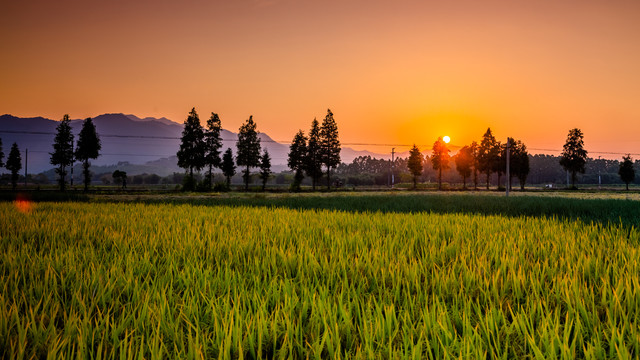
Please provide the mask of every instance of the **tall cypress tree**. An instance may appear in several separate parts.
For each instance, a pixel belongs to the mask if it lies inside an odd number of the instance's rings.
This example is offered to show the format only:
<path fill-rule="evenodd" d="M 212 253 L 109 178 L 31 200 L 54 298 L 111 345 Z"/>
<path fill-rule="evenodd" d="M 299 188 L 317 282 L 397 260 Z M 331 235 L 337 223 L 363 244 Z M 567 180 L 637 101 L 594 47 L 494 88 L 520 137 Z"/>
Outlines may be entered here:
<path fill-rule="evenodd" d="M 213 179 L 212 170 L 214 167 L 219 168 L 221 165 L 221 152 L 220 150 L 222 146 L 221 131 L 222 130 L 221 121 L 218 114 L 212 112 L 210 117 L 207 121 L 207 127 L 204 133 L 205 151 L 205 164 L 209 167 L 208 176 L 209 188 L 211 188 Z"/>
<path fill-rule="evenodd" d="M 73 146 L 74 137 L 71 129 L 69 115 L 65 114 L 62 120 L 58 125 L 56 129 L 56 133 L 53 146 L 54 150 L 50 155 L 50 163 L 58 167 L 55 170 L 59 177 L 58 181 L 61 192 L 66 190 L 66 181 L 67 167 L 71 165 L 74 159 Z"/>
<path fill-rule="evenodd" d="M 322 163 L 325 165 L 327 173 L 327 185 L 329 190 L 331 186 L 331 182 L 330 178 L 332 169 L 336 167 L 340 164 L 340 152 L 341 148 L 338 136 L 338 132 L 337 125 L 334 119 L 333 114 L 329 108 L 320 128 L 320 137 L 321 159 Z"/>
<path fill-rule="evenodd" d="M 238 166 L 244 166 L 245 170 L 243 176 L 245 187 L 245 191 L 248 191 L 250 176 L 250 167 L 258 167 L 260 164 L 260 157 L 261 147 L 256 128 L 256 124 L 251 117 L 240 127 L 238 135 L 238 140 L 236 144 L 237 148 L 236 162 Z"/>
<path fill-rule="evenodd" d="M 312 189 L 315 190 L 318 179 L 322 176 L 322 170 L 321 168 L 322 164 L 321 157 L 320 130 L 319 123 L 315 117 L 312 122 L 307 145 L 307 155 L 305 158 L 305 173 L 312 178 Z"/>
<path fill-rule="evenodd" d="M 204 167 L 205 163 L 205 154 L 204 131 L 194 107 L 192 109 L 184 123 L 184 127 L 181 140 L 180 148 L 177 153 L 178 161 L 178 166 L 185 169 L 188 169 L 190 178 L 187 184 L 190 184 L 184 190 L 193 190 L 192 188 L 194 180 L 193 173 L 194 169 L 198 171 Z"/>
<path fill-rule="evenodd" d="M 302 130 L 299 130 L 294 137 L 290 146 L 290 150 L 288 156 L 288 166 L 291 170 L 295 172 L 294 178 L 294 182 L 292 186 L 293 190 L 298 191 L 300 190 L 300 185 L 304 177 L 303 171 L 307 154 L 307 139 L 304 134 Z"/>
<path fill-rule="evenodd" d="M 633 165 L 633 161 L 629 153 L 627 156 L 623 156 L 623 160 L 619 165 L 619 169 L 618 173 L 622 181 L 625 182 L 627 192 L 629 189 L 629 183 L 635 180 L 635 171 Z"/>
<path fill-rule="evenodd" d="M 486 186 L 489 190 L 489 186 L 491 174 L 496 168 L 496 164 L 499 160 L 500 154 L 500 148 L 498 143 L 492 133 L 490 128 L 488 128 L 478 148 L 478 170 L 486 174 Z"/>
<path fill-rule="evenodd" d="M 91 118 L 87 118 L 83 123 L 82 129 L 81 129 L 75 152 L 75 158 L 83 163 L 84 191 L 86 192 L 91 181 L 90 164 L 89 159 L 96 159 L 99 155 L 101 148 L 101 142 Z"/>
<path fill-rule="evenodd" d="M 417 189 L 417 177 L 421 175 L 423 170 L 423 162 L 424 158 L 418 147 L 414 144 L 410 151 L 410 155 L 407 162 L 407 166 L 413 178 L 413 185 L 414 183 L 413 189 Z"/>
<path fill-rule="evenodd" d="M 260 161 L 260 177 L 262 181 L 262 191 L 265 191 L 266 185 L 267 182 L 272 172 L 271 171 L 271 159 L 269 154 L 266 148 Z"/>
<path fill-rule="evenodd" d="M 17 143 L 14 142 L 12 146 L 6 162 L 6 167 L 11 173 L 11 177 L 12 189 L 15 190 L 17 186 L 17 182 L 19 177 L 19 172 L 22 168 L 21 159 L 21 155 Z"/>
<path fill-rule="evenodd" d="M 222 159 L 221 169 L 223 174 L 226 178 L 227 184 L 227 188 L 229 188 L 231 179 L 236 173 L 236 168 L 233 157 L 232 149 L 228 148 L 225 152 Z"/>

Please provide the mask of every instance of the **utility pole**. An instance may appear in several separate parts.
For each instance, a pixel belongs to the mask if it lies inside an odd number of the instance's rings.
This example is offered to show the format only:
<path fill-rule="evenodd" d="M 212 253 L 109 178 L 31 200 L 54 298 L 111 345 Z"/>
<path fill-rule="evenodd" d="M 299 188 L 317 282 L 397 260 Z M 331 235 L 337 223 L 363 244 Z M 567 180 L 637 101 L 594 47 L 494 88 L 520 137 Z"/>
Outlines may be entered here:
<path fill-rule="evenodd" d="M 509 195 L 511 178 L 510 175 L 510 139 L 509 137 L 507 138 L 506 151 L 506 197 L 510 196 Z"/>
<path fill-rule="evenodd" d="M 598 185 L 599 191 L 601 188 L 601 179 L 600 160 L 601 156 L 598 156 Z"/>
<path fill-rule="evenodd" d="M 27 185 L 27 177 L 28 159 L 28 148 L 26 148 L 25 151 L 25 189 Z"/>
<path fill-rule="evenodd" d="M 394 160 L 395 148 L 392 148 L 392 152 L 391 167 L 391 186 L 393 189 L 394 185 Z"/>

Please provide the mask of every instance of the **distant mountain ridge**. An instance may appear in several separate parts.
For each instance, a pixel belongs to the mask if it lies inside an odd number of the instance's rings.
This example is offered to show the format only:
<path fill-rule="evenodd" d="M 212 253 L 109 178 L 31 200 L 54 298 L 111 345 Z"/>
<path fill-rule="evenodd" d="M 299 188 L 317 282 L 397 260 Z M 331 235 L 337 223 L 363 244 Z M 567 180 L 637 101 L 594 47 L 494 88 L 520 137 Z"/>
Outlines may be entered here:
<path fill-rule="evenodd" d="M 92 118 L 102 142 L 101 156 L 91 163 L 97 166 L 108 166 L 126 162 L 130 164 L 149 164 L 162 160 L 166 174 L 184 171 L 177 166 L 175 156 L 179 148 L 183 125 L 167 118 L 140 117 L 119 113 L 107 113 Z M 6 114 L 0 116 L 0 136 L 6 153 L 12 143 L 16 142 L 23 153 L 23 162 L 25 158 L 24 150 L 28 148 L 28 173 L 41 173 L 54 167 L 48 162 L 58 121 L 42 117 L 22 118 Z M 274 170 L 279 171 L 286 168 L 289 145 L 276 142 L 265 133 L 259 133 L 262 148 L 268 150 L 271 156 Z M 388 154 L 377 154 L 366 151 L 358 151 L 344 146 L 340 155 L 343 162 L 350 162 L 357 156 L 369 156 L 388 159 Z M 223 140 L 223 151 L 230 147 L 235 154 L 235 144 L 237 140 L 237 133 L 223 129 L 221 136 Z M 77 141 L 83 119 L 73 119 L 70 124 Z M 174 166 L 169 165 L 175 162 Z"/>

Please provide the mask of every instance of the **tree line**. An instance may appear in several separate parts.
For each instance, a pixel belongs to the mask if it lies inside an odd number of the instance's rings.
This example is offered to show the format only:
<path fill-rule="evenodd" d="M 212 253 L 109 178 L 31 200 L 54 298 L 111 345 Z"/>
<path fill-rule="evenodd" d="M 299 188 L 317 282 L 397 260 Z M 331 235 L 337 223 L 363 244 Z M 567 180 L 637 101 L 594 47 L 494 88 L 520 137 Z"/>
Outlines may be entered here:
<path fill-rule="evenodd" d="M 301 129 L 296 133 L 289 147 L 287 164 L 293 173 L 292 190 L 299 191 L 305 176 L 310 178 L 313 191 L 321 178 L 326 177 L 328 190 L 332 187 L 331 176 L 333 171 L 339 174 L 359 174 L 372 173 L 378 177 L 377 182 L 385 176 L 390 166 L 409 171 L 414 189 L 428 162 L 437 173 L 438 189 L 442 189 L 442 174 L 454 163 L 465 190 L 469 179 L 477 190 L 480 177 L 484 176 L 487 190 L 489 189 L 492 176 L 496 173 L 498 189 L 502 187 L 501 179 L 507 172 L 507 157 L 509 157 L 509 175 L 506 186 L 511 187 L 512 177 L 517 178 L 523 191 L 530 172 L 530 156 L 523 141 L 508 137 L 506 143 L 498 142 L 489 127 L 480 141 L 463 146 L 453 157 L 443 138 L 439 137 L 432 146 L 430 156 L 425 156 L 414 143 L 407 159 L 396 159 L 393 165 L 388 161 L 362 157 L 357 158 L 350 164 L 340 163 L 340 145 L 337 124 L 329 108 L 321 124 L 315 117 L 307 136 Z M 178 165 L 187 172 L 183 182 L 183 190 L 213 189 L 213 169 L 219 168 L 226 179 L 226 188 L 228 188 L 237 168 L 241 168 L 244 187 L 248 191 L 252 168 L 258 168 L 263 191 L 271 175 L 271 159 L 267 150 L 262 151 L 257 125 L 251 115 L 239 128 L 235 158 L 230 147 L 222 154 L 221 121 L 219 115 L 212 112 L 204 128 L 194 107 L 184 123 L 180 147 L 177 153 Z M 76 161 L 82 162 L 84 186 L 86 192 L 91 182 L 90 160 L 100 157 L 101 142 L 91 118 L 84 120 L 74 149 L 74 136 L 71 130 L 69 115 L 65 115 L 56 130 L 50 162 L 55 168 L 60 190 L 65 191 L 67 170 Z M 584 147 L 584 135 L 579 128 L 569 130 L 559 163 L 566 172 L 571 174 L 571 184 L 574 189 L 578 173 L 585 173 L 588 153 Z M 22 168 L 20 151 L 16 142 L 12 146 L 5 165 L 1 138 L 0 141 L 0 167 L 6 167 L 11 173 L 11 181 L 13 189 L 17 187 L 18 173 Z M 635 180 L 634 162 L 630 155 L 625 155 L 619 164 L 618 175 L 627 186 Z M 125 172 L 116 170 L 111 177 L 126 187 L 127 176 Z M 193 171 L 207 170 L 204 180 L 197 185 Z M 342 181 L 337 179 L 335 185 Z"/>

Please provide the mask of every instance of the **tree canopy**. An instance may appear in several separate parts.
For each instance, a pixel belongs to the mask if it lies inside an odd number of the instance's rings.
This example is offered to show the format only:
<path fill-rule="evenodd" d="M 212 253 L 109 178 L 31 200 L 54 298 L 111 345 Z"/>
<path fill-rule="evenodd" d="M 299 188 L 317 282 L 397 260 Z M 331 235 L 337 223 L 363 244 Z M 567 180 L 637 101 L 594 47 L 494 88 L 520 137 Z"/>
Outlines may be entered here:
<path fill-rule="evenodd" d="M 212 112 L 210 117 L 207 121 L 207 126 L 204 132 L 205 164 L 208 168 L 208 185 L 210 189 L 212 188 L 213 176 L 212 172 L 214 168 L 219 168 L 221 165 L 221 154 L 222 142 L 221 133 L 222 129 L 221 125 L 221 121 L 218 114 Z"/>
<path fill-rule="evenodd" d="M 236 173 L 236 168 L 233 156 L 232 149 L 228 147 L 223 155 L 221 167 L 222 172 L 226 179 L 227 187 L 229 187 L 231 179 Z"/>
<path fill-rule="evenodd" d="M 58 125 L 56 129 L 56 133 L 53 146 L 54 151 L 50 155 L 50 164 L 57 166 L 55 171 L 59 177 L 58 181 L 60 190 L 63 191 L 66 189 L 66 181 L 67 167 L 72 165 L 74 159 L 73 144 L 74 138 L 70 124 L 69 114 L 65 114 L 62 120 Z"/>
<path fill-rule="evenodd" d="M 178 161 L 178 166 L 184 169 L 188 169 L 190 179 L 193 179 L 193 170 L 201 170 L 205 165 L 205 152 L 204 131 L 195 108 L 193 107 L 184 123 L 184 128 L 182 134 L 180 147 L 177 153 Z M 194 182 L 191 181 L 186 184 L 191 184 Z M 194 189 L 185 189 L 189 191 Z"/>
<path fill-rule="evenodd" d="M 17 143 L 14 142 L 10 150 L 7 160 L 6 165 L 6 169 L 11 172 L 11 179 L 12 189 L 15 190 L 17 186 L 17 183 L 19 176 L 18 172 L 22 169 L 21 156 Z"/>
<path fill-rule="evenodd" d="M 577 128 L 574 128 L 569 131 L 566 142 L 563 147 L 563 150 L 560 161 L 560 165 L 567 171 L 571 172 L 571 179 L 572 187 L 575 188 L 576 177 L 577 173 L 585 173 L 585 166 L 587 158 L 587 152 L 584 148 L 584 142 L 583 138 L 584 136 L 581 130 Z"/>
<path fill-rule="evenodd" d="M 410 154 L 407 165 L 410 172 L 413 178 L 413 188 L 415 189 L 417 186 L 417 177 L 420 176 L 423 170 L 423 164 L 424 158 L 418 147 L 414 144 L 410 150 Z"/>
<path fill-rule="evenodd" d="M 451 151 L 447 148 L 447 144 L 444 142 L 442 137 L 439 137 L 433 145 L 432 150 L 431 162 L 434 170 L 438 170 L 438 189 L 441 190 L 442 186 L 442 170 L 449 169 L 450 165 L 450 157 L 449 152 Z"/>
<path fill-rule="evenodd" d="M 635 172 L 632 159 L 629 153 L 621 159 L 624 160 L 620 163 L 619 168 L 618 175 L 619 173 L 621 179 L 626 185 L 626 190 L 629 191 L 629 183 L 635 180 Z"/>
<path fill-rule="evenodd" d="M 272 172 L 271 171 L 271 159 L 269 154 L 267 150 L 265 149 L 260 161 L 260 177 L 262 181 L 262 190 L 264 191 L 266 187 L 266 184 Z"/>
<path fill-rule="evenodd" d="M 340 164 L 340 154 L 341 148 L 338 136 L 338 129 L 333 114 L 329 108 L 320 128 L 320 136 L 321 162 L 325 165 L 327 172 L 327 186 L 329 190 L 331 186 L 331 170 Z"/>
<path fill-rule="evenodd" d="M 290 144 L 287 164 L 290 169 L 295 172 L 294 178 L 294 182 L 291 187 L 298 192 L 300 189 L 300 185 L 304 176 L 303 171 L 305 166 L 305 162 L 307 154 L 307 139 L 302 130 L 299 130 L 294 137 L 291 144 Z"/>
<path fill-rule="evenodd" d="M 491 174 L 497 168 L 496 164 L 500 161 L 500 145 L 493 135 L 490 128 L 488 128 L 484 135 L 478 148 L 477 158 L 478 170 L 486 175 L 486 186 L 489 190 L 489 186 Z"/>
<path fill-rule="evenodd" d="M 238 135 L 238 140 L 236 144 L 237 148 L 236 162 L 238 166 L 245 166 L 243 177 L 245 185 L 245 190 L 248 190 L 248 187 L 250 179 L 250 167 L 259 167 L 261 158 L 260 156 L 261 148 L 260 140 L 258 137 L 258 133 L 256 129 L 256 124 L 251 115 L 242 126 L 241 124 Z"/>
<path fill-rule="evenodd" d="M 463 179 L 463 188 L 466 189 L 466 179 L 471 175 L 474 162 L 474 158 L 472 146 L 464 145 L 458 152 L 455 156 L 456 169 L 457 171 Z"/>
<path fill-rule="evenodd" d="M 312 122 L 307 145 L 307 155 L 305 158 L 305 173 L 312 178 L 312 189 L 315 191 L 316 184 L 322 175 L 322 159 L 320 139 L 320 128 L 316 117 Z"/>
<path fill-rule="evenodd" d="M 101 148 L 101 142 L 91 118 L 84 119 L 84 121 L 80 132 L 75 151 L 75 158 L 83 163 L 83 168 L 84 190 L 87 191 L 91 180 L 90 165 L 89 159 L 95 159 L 99 157 Z"/>

